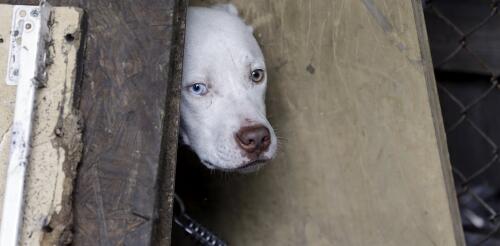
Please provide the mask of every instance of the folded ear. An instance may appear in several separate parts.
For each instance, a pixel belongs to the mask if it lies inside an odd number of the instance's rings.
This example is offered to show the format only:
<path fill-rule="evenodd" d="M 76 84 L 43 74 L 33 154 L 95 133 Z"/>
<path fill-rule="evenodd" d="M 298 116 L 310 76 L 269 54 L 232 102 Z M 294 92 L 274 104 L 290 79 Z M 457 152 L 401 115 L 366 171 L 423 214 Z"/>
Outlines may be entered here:
<path fill-rule="evenodd" d="M 216 4 L 211 6 L 212 9 L 215 9 L 223 11 L 235 16 L 239 17 L 239 14 L 237 9 L 235 5 L 230 3 L 228 4 Z M 247 30 L 251 33 L 253 33 L 254 30 L 253 27 L 247 25 Z"/>
<path fill-rule="evenodd" d="M 238 11 L 236 7 L 232 4 L 230 3 L 228 4 L 216 4 L 212 6 L 211 7 L 211 8 L 221 10 L 226 12 L 232 15 L 237 16 L 238 16 Z"/>
<path fill-rule="evenodd" d="M 247 25 L 247 30 L 251 33 L 255 32 L 254 31 L 254 28 L 251 26 Z"/>

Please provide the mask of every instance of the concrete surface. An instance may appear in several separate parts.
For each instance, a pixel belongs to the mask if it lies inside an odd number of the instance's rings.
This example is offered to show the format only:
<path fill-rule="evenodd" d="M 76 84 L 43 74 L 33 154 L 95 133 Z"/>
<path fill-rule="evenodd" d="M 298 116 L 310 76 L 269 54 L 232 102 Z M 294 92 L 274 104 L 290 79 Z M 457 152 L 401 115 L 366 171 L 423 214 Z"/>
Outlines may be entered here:
<path fill-rule="evenodd" d="M 72 222 L 71 201 L 71 196 L 73 188 L 73 181 L 81 154 L 81 133 L 78 114 L 75 109 L 75 99 L 74 94 L 76 75 L 76 58 L 80 43 L 80 23 L 83 11 L 73 8 L 63 8 L 57 7 L 54 11 L 54 16 L 51 34 L 53 41 L 49 49 L 51 63 L 48 69 L 48 77 L 47 86 L 39 90 L 37 95 L 36 112 L 33 134 L 32 151 L 29 164 L 25 192 L 25 210 L 22 235 L 22 245 L 60 245 L 71 240 L 70 226 Z M 10 24 L 12 9 L 10 5 L 0 5 L 0 39 L 4 40 L 0 45 L 0 162 L 2 166 L 0 170 L 0 200 L 3 193 L 5 178 L 5 173 L 8 161 L 10 137 L 10 130 L 15 100 L 15 87 L 6 85 L 4 81 L 7 64 Z M 74 39 L 68 38 L 67 34 L 73 35 Z"/>

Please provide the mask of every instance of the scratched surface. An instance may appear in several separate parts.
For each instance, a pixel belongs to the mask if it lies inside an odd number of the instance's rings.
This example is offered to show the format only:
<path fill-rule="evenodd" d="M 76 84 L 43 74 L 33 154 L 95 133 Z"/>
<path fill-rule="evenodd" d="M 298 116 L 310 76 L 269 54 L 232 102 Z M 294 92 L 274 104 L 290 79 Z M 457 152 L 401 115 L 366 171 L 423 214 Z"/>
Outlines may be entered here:
<path fill-rule="evenodd" d="M 462 241 L 456 209 L 451 181 L 449 164 L 441 130 L 439 106 L 436 102 L 435 88 L 421 17 L 417 2 L 396 0 L 348 0 L 300 1 L 270 0 L 253 1 L 235 0 L 236 4 L 247 21 L 253 25 L 264 52 L 269 70 L 269 90 L 267 96 L 268 114 L 281 140 L 281 149 L 276 160 L 257 174 L 243 175 L 221 175 L 198 170 L 193 165 L 179 173 L 177 187 L 193 216 L 233 245 L 245 246 L 286 245 L 410 246 L 435 245 L 443 246 L 460 245 Z M 174 245 L 191 245 L 176 234 Z M 192 4 L 206 4 L 210 1 L 196 1 Z M 179 169 L 188 164 L 179 162 Z"/>
<path fill-rule="evenodd" d="M 74 96 L 77 56 L 80 45 L 80 25 L 83 11 L 73 8 L 54 8 L 53 22 L 51 35 L 52 41 L 49 47 L 49 56 L 52 63 L 47 67 L 48 79 L 44 88 L 40 88 L 37 92 L 36 108 L 33 127 L 33 137 L 30 156 L 25 185 L 25 197 L 23 225 L 21 232 L 21 245 L 60 245 L 68 242 L 71 237 L 72 221 L 72 199 L 73 183 L 77 166 L 81 156 L 81 128 L 78 123 L 79 119 L 74 103 Z M 5 40 L 0 43 L 0 131 L 0 166 L 0 201 L 3 201 L 4 185 L 9 153 L 10 137 L 16 94 L 16 86 L 7 86 L 4 81 L 6 73 L 10 36 L 10 23 L 13 6 L 0 4 L 0 38 Z M 68 33 L 75 38 L 69 41 L 64 38 Z"/>
<path fill-rule="evenodd" d="M 182 39 L 178 34 L 182 33 L 184 18 L 182 8 L 184 0 L 122 0 L 118 1 L 98 0 L 50 0 L 51 5 L 76 6 L 84 10 L 85 50 L 81 69 L 80 108 L 85 129 L 83 135 L 84 147 L 82 161 L 79 166 L 74 195 L 74 207 L 75 221 L 73 245 L 151 245 L 155 225 L 159 225 L 154 243 L 169 245 L 170 233 L 170 211 L 177 138 L 179 75 L 182 53 Z M 0 0 L 9 3 L 37 3 L 37 0 Z"/>

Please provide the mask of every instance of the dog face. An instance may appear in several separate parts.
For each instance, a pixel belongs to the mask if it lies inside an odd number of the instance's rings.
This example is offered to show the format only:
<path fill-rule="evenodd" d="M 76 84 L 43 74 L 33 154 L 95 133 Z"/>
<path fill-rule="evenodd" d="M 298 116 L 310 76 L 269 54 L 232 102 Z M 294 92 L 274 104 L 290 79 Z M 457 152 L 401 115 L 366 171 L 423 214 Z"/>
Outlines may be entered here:
<path fill-rule="evenodd" d="M 211 8 L 191 7 L 188 10 L 182 86 L 181 117 L 181 137 L 183 142 L 191 147 L 198 156 L 203 164 L 208 168 L 229 171 L 235 170 L 244 172 L 258 169 L 266 161 L 274 157 L 277 147 L 277 140 L 274 131 L 266 118 L 265 97 L 267 77 L 263 54 L 249 27 L 237 16 L 237 11 L 233 5 L 218 5 Z"/>

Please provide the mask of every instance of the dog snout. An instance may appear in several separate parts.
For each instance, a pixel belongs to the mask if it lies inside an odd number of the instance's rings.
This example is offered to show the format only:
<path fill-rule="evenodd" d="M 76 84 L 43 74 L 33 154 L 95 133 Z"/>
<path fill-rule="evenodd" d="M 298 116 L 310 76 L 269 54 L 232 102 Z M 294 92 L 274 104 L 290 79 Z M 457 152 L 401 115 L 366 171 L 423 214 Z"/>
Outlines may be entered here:
<path fill-rule="evenodd" d="M 263 125 L 256 125 L 254 126 L 244 127 L 239 130 L 236 134 L 236 141 L 240 147 L 246 154 L 257 155 L 267 150 L 271 143 L 271 137 L 269 129 Z"/>

